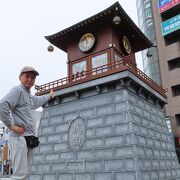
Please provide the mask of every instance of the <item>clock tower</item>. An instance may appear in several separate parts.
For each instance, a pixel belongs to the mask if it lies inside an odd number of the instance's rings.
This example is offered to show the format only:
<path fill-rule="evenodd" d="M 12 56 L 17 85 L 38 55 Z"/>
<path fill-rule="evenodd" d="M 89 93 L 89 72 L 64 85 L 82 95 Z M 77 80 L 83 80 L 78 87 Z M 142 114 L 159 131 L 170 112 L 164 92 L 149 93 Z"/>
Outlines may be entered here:
<path fill-rule="evenodd" d="M 68 77 L 72 77 L 68 81 L 74 80 L 80 78 L 87 78 L 85 72 L 89 71 L 95 68 L 98 68 L 102 66 L 107 66 L 112 63 L 120 60 L 128 56 L 127 60 L 131 65 L 136 67 L 135 57 L 135 53 L 151 46 L 152 44 L 135 24 L 126 13 L 122 8 L 118 2 L 110 7 L 99 13 L 65 29 L 52 35 L 47 36 L 45 37 L 48 41 L 54 45 L 67 53 L 68 65 Z M 98 74 L 92 74 L 93 78 Z"/>

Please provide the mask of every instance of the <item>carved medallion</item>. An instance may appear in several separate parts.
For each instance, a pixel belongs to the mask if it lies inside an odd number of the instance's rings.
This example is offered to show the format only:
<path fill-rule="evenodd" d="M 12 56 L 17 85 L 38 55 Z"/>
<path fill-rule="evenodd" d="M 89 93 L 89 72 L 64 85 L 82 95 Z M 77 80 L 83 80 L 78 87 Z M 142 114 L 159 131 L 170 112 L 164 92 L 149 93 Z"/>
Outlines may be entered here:
<path fill-rule="evenodd" d="M 72 121 L 69 127 L 68 134 L 68 141 L 70 149 L 74 151 L 78 151 L 83 147 L 85 140 L 85 132 L 86 134 L 85 121 L 80 117 L 78 117 Z"/>

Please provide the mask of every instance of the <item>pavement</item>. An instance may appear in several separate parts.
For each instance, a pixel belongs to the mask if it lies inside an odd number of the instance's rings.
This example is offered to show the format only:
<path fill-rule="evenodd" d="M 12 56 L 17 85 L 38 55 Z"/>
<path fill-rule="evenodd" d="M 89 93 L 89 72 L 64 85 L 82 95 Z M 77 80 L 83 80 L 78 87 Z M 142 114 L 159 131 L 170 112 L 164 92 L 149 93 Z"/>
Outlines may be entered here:
<path fill-rule="evenodd" d="M 7 177 L 2 177 L 4 178 L 0 178 L 0 180 L 11 180 L 11 178 Z"/>

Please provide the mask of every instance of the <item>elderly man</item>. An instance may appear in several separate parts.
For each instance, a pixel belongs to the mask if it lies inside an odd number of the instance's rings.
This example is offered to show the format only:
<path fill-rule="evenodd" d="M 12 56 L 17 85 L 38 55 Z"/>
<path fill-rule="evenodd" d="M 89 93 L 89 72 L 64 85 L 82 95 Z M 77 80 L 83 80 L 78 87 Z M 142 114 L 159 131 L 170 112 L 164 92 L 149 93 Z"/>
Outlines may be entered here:
<path fill-rule="evenodd" d="M 51 99 L 56 94 L 51 90 L 50 94 L 45 95 L 41 96 L 35 96 L 31 95 L 30 90 L 34 84 L 36 78 L 39 74 L 33 67 L 27 66 L 20 71 L 19 79 L 21 83 L 19 86 L 12 88 L 8 94 L 0 101 L 0 118 L 4 123 L 10 130 L 10 144 L 12 163 L 13 167 L 13 171 L 12 180 L 26 180 L 30 171 L 31 163 L 33 148 L 37 146 L 39 142 L 36 136 L 35 127 L 35 110 L 43 105 Z"/>

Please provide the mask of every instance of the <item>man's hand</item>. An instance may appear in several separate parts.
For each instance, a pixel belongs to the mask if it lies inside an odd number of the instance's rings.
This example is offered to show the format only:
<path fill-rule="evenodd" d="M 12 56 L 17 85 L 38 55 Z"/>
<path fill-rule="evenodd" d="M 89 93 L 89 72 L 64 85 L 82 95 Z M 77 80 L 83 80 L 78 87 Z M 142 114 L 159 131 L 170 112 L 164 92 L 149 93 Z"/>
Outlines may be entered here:
<path fill-rule="evenodd" d="M 25 128 L 19 126 L 13 125 L 12 125 L 10 129 L 16 133 L 20 135 L 24 134 L 25 130 Z"/>
<path fill-rule="evenodd" d="M 55 97 L 55 93 L 53 89 L 51 89 L 50 94 L 51 98 L 54 98 Z"/>

